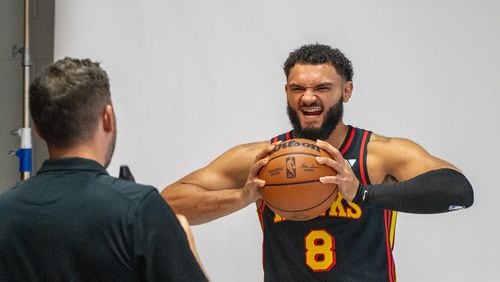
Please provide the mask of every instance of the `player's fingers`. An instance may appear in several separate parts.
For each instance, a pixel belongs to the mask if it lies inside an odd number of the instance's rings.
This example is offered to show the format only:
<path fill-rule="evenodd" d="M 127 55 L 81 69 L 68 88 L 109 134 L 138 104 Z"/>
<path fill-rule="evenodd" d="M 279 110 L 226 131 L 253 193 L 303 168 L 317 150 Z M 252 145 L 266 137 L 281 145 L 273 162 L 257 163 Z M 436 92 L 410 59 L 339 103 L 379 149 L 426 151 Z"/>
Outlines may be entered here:
<path fill-rule="evenodd" d="M 332 145 L 328 142 L 321 140 L 318 139 L 316 142 L 319 147 L 325 151 L 330 154 L 331 157 L 338 161 L 343 159 L 343 157 L 339 150 Z"/>
<path fill-rule="evenodd" d="M 269 161 L 269 157 L 265 157 L 265 158 L 258 160 L 251 168 L 249 176 L 252 178 L 257 178 L 259 172 Z"/>
<path fill-rule="evenodd" d="M 339 177 L 335 176 L 323 176 L 319 178 L 319 181 L 324 184 L 336 184 L 338 185 L 340 181 Z"/>
<path fill-rule="evenodd" d="M 275 147 L 280 145 L 282 142 L 283 141 L 275 141 L 277 142 L 273 142 L 272 145 L 276 146 Z"/>
<path fill-rule="evenodd" d="M 319 178 L 319 181 L 324 184 L 335 184 L 339 186 L 344 186 L 348 184 L 349 183 L 349 179 L 345 177 L 338 175 L 334 176 L 324 176 Z"/>
<path fill-rule="evenodd" d="M 263 150 L 258 153 L 255 159 L 255 161 L 257 161 L 264 158 L 268 155 L 278 146 L 283 142 L 281 141 L 280 141 L 270 144 Z"/>
<path fill-rule="evenodd" d="M 343 170 L 343 168 L 341 164 L 335 160 L 330 158 L 324 157 L 316 157 L 317 162 L 320 164 L 326 165 L 330 167 L 336 171 L 337 173 L 341 173 Z"/>
<path fill-rule="evenodd" d="M 246 186 L 252 186 L 261 187 L 265 186 L 265 181 L 261 179 L 253 177 L 250 177 L 247 179 Z"/>
<path fill-rule="evenodd" d="M 259 179 L 257 179 L 257 178 L 253 180 L 253 182 L 256 186 L 260 188 L 265 186 L 265 180 Z"/>

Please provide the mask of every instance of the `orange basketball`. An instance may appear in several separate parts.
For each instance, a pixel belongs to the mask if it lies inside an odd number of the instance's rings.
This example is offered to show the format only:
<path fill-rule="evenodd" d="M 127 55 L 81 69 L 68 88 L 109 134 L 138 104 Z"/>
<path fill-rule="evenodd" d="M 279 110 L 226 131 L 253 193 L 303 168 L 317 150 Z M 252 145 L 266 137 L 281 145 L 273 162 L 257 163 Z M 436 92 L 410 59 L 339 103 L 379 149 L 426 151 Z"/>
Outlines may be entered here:
<path fill-rule="evenodd" d="M 319 164 L 314 157 L 320 156 L 329 157 L 328 153 L 319 148 L 314 141 L 308 139 L 296 138 L 281 143 L 269 156 L 269 163 L 261 169 L 259 173 L 259 178 L 265 180 L 266 184 L 261 190 L 262 197 L 266 205 L 273 211 L 286 219 L 300 221 L 308 220 L 318 216 L 331 206 L 332 202 L 337 198 L 338 193 L 336 184 L 324 184 L 319 181 L 320 176 L 329 176 L 336 175 L 336 172 L 331 168 L 325 165 Z"/>

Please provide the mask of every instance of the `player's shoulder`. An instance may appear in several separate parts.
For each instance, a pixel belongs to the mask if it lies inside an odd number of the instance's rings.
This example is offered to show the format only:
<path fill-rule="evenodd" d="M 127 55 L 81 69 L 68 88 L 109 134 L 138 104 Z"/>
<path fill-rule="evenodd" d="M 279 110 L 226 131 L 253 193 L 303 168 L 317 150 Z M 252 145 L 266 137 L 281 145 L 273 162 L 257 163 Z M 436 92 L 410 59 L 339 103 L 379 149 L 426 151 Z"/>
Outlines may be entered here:
<path fill-rule="evenodd" d="M 380 150 L 384 151 L 387 150 L 404 150 L 421 147 L 417 143 L 407 138 L 397 137 L 390 137 L 381 135 L 376 133 L 372 133 L 370 139 L 369 145 L 372 149 L 377 151 Z"/>
<path fill-rule="evenodd" d="M 409 159 L 418 159 L 425 156 L 428 154 L 424 148 L 414 141 L 407 138 L 395 137 L 388 137 L 373 133 L 370 139 L 367 150 L 368 152 L 368 156 L 373 160 L 377 160 L 381 163 L 391 166 L 396 166 Z"/>
<path fill-rule="evenodd" d="M 398 137 L 389 137 L 374 133 L 372 133 L 367 148 L 367 163 L 368 169 L 372 183 L 381 183 L 386 179 L 387 175 L 392 175 L 395 167 L 402 166 L 409 159 L 417 159 L 422 156 L 422 151 L 421 147 L 410 139 Z"/>

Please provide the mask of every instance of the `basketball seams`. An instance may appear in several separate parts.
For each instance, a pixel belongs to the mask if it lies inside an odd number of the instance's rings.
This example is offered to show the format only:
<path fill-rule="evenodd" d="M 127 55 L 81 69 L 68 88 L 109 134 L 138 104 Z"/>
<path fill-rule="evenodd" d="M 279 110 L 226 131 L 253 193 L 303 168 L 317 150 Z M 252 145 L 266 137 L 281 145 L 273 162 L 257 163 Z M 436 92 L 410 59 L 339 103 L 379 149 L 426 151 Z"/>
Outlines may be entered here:
<path fill-rule="evenodd" d="M 315 162 L 315 159 L 308 159 L 307 156 L 317 157 L 322 155 L 316 155 L 311 153 L 297 152 L 292 152 L 290 153 L 286 153 L 275 157 L 269 160 L 267 165 L 271 166 L 275 165 L 276 168 L 281 167 L 285 167 L 280 165 L 276 165 L 281 163 L 279 159 L 282 157 L 296 156 L 300 163 L 310 163 L 307 161 Z M 306 183 L 319 182 L 319 176 L 315 177 L 316 176 L 309 174 L 313 172 L 309 171 L 302 171 L 302 181 L 292 182 L 273 183 L 277 180 L 271 176 L 266 182 L 266 186 L 292 185 Z M 321 176 L 335 175 L 335 171 L 331 168 L 325 165 L 318 164 L 318 166 L 314 169 L 314 174 L 322 173 Z M 308 180 L 303 180 L 304 177 Z M 315 178 L 311 179 L 311 176 Z M 296 169 L 299 170 L 299 168 Z"/>
<path fill-rule="evenodd" d="M 268 162 L 272 162 L 271 161 L 281 157 L 283 156 L 294 155 L 305 155 L 317 157 L 321 157 L 321 155 L 319 154 L 310 153 L 298 152 L 289 152 L 291 153 L 286 153 L 278 155 L 272 158 L 270 158 Z"/>
<path fill-rule="evenodd" d="M 309 207 L 305 209 L 293 210 L 286 210 L 275 206 L 267 202 L 266 201 L 266 205 L 284 212 L 301 212 L 308 211 L 315 208 L 320 206 L 330 199 L 334 194 L 338 190 L 334 189 L 328 196 L 328 197 L 319 203 L 313 206 Z"/>
<path fill-rule="evenodd" d="M 280 186 L 296 185 L 305 184 L 316 182 L 322 183 L 318 180 L 307 180 L 309 181 L 293 182 L 280 183 L 272 184 L 266 184 L 264 188 L 265 190 L 269 185 L 269 187 Z"/>

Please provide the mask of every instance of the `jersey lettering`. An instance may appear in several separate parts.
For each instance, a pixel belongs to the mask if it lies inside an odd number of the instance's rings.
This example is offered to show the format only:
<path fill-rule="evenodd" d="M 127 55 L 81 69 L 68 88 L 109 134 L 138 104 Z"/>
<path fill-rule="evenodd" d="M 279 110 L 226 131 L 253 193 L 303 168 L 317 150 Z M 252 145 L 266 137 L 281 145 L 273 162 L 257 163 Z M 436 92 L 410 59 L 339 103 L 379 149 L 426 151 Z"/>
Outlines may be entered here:
<path fill-rule="evenodd" d="M 362 216 L 362 211 L 359 205 L 355 204 L 355 203 L 343 200 L 342 196 L 339 195 L 335 201 L 332 204 L 329 210 L 328 215 L 332 217 L 338 217 L 354 219 L 358 219 Z"/>
<path fill-rule="evenodd" d="M 347 201 L 343 199 L 341 195 L 339 195 L 336 200 L 335 200 L 327 211 L 323 212 L 320 216 L 338 217 L 342 218 L 357 219 L 361 218 L 362 214 L 362 210 L 360 206 L 352 202 Z M 274 216 L 274 223 L 278 223 L 287 220 L 280 215 L 276 214 Z"/>

